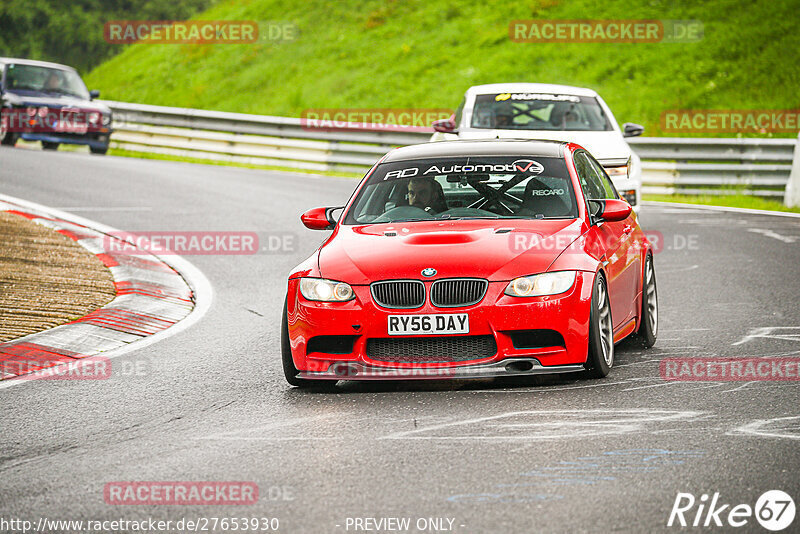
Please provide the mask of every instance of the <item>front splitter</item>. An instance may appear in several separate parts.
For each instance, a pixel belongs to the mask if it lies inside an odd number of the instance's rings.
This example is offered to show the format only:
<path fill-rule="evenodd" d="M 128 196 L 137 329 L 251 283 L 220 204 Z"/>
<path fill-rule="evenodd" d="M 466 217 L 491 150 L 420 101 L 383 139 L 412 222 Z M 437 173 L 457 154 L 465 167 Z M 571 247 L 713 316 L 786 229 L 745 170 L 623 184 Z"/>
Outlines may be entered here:
<path fill-rule="evenodd" d="M 533 358 L 511 358 L 496 362 L 460 367 L 390 367 L 366 365 L 360 362 L 346 362 L 332 364 L 326 372 L 314 372 L 302 371 L 296 376 L 299 378 L 317 380 L 382 380 L 459 379 L 485 378 L 579 372 L 585 369 L 583 364 L 555 366 L 544 366 L 537 360 Z"/>

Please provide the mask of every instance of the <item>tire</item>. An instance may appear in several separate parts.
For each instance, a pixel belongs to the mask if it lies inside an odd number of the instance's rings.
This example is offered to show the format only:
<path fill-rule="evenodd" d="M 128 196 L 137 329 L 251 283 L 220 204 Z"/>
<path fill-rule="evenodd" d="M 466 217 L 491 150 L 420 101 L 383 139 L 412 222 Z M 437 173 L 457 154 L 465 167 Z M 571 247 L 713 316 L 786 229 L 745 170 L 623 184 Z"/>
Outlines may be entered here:
<path fill-rule="evenodd" d="M 45 150 L 54 150 L 54 151 L 58 149 L 60 143 L 42 141 L 42 148 Z"/>
<path fill-rule="evenodd" d="M 0 134 L 0 145 L 5 146 L 14 146 L 18 139 L 17 135 L 13 133 L 5 132 Z"/>
<path fill-rule="evenodd" d="M 651 348 L 655 343 L 657 338 L 658 328 L 658 303 L 656 277 L 653 263 L 652 254 L 648 253 L 645 260 L 645 266 L 643 271 L 642 290 L 642 305 L 640 317 L 640 327 L 634 338 L 639 344 L 645 348 Z"/>
<path fill-rule="evenodd" d="M 614 362 L 613 324 L 609 298 L 606 282 L 602 273 L 598 273 L 595 279 L 592 295 L 589 331 L 589 346 L 586 364 L 587 374 L 593 378 L 601 378 L 607 376 Z"/>
<path fill-rule="evenodd" d="M 7 112 L 4 108 L 2 111 L 2 117 L 0 117 L 0 145 L 7 146 L 13 146 L 16 144 L 18 137 L 16 133 L 10 132 L 8 131 L 7 116 Z"/>
<path fill-rule="evenodd" d="M 336 386 L 336 380 L 311 380 L 296 378 L 299 371 L 295 366 L 293 362 L 289 337 L 288 326 L 288 297 L 284 304 L 281 326 L 281 349 L 282 363 L 285 379 L 290 385 L 301 388 L 332 389 Z"/>
<path fill-rule="evenodd" d="M 105 145 L 105 147 L 98 148 L 94 147 L 90 147 L 90 152 L 93 154 L 102 155 L 106 155 L 109 147 Z"/>

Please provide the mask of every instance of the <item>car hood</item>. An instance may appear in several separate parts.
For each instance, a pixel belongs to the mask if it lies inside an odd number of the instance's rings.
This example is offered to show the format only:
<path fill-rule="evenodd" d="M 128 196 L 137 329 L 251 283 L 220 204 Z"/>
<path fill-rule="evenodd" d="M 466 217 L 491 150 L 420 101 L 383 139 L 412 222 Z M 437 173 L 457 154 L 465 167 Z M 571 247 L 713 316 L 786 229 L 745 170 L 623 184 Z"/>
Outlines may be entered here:
<path fill-rule="evenodd" d="M 545 272 L 559 254 L 582 234 L 582 223 L 579 219 L 537 220 L 508 219 L 504 220 L 467 220 L 358 225 L 339 225 L 336 232 L 320 249 L 318 259 L 321 276 L 358 285 L 365 285 L 377 280 L 412 278 L 422 280 L 421 271 L 428 268 L 436 269 L 437 273 L 432 279 L 455 277 L 477 277 L 497 281 L 507 281 L 523 275 Z"/>
<path fill-rule="evenodd" d="M 562 141 L 575 143 L 586 149 L 598 160 L 613 159 L 626 159 L 631 156 L 632 152 L 630 147 L 619 132 L 613 131 L 588 132 L 584 131 L 551 131 L 543 130 L 539 131 L 527 130 L 466 130 L 458 134 L 459 139 L 478 139 L 493 138 L 534 139 Z"/>
<path fill-rule="evenodd" d="M 3 95 L 9 104 L 17 106 L 44 106 L 57 108 L 66 107 L 78 108 L 85 111 L 94 111 L 106 113 L 110 113 L 110 108 L 104 104 L 67 95 L 46 94 L 35 92 L 14 92 L 8 91 Z"/>

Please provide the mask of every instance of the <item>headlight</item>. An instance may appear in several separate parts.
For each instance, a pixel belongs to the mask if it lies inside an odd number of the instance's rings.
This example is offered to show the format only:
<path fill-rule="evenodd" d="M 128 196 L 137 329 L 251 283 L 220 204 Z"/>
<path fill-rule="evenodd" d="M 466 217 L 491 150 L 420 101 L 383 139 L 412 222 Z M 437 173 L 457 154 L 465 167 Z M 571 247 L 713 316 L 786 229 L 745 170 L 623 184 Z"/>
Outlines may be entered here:
<path fill-rule="evenodd" d="M 563 293 L 570 289 L 574 284 L 576 276 L 576 271 L 559 271 L 521 277 L 513 280 L 509 283 L 504 292 L 506 295 L 518 297 L 529 297 L 551 295 Z"/>
<path fill-rule="evenodd" d="M 99 113 L 95 112 L 91 112 L 88 116 L 89 122 L 93 124 L 98 124 L 100 120 L 101 115 Z"/>
<path fill-rule="evenodd" d="M 36 115 L 37 111 L 37 108 L 33 106 L 28 106 L 26 109 L 28 115 L 32 117 Z"/>
<path fill-rule="evenodd" d="M 629 190 L 624 190 L 620 191 L 620 195 L 632 206 L 636 205 L 636 189 L 631 189 Z"/>
<path fill-rule="evenodd" d="M 49 112 L 49 109 L 46 107 L 41 107 L 38 109 L 38 113 L 39 117 L 43 118 L 46 117 Z"/>
<path fill-rule="evenodd" d="M 335 302 L 342 302 L 352 300 L 355 296 L 351 286 L 343 282 L 316 278 L 302 278 L 300 281 L 300 290 L 302 295 L 307 299 L 312 301 Z"/>
<path fill-rule="evenodd" d="M 111 114 L 105 115 L 106 114 L 102 115 L 102 122 L 104 126 L 108 126 L 112 121 L 112 116 Z"/>
<path fill-rule="evenodd" d="M 629 165 L 614 167 L 606 167 L 604 168 L 609 177 L 624 176 L 626 177 L 629 176 Z"/>

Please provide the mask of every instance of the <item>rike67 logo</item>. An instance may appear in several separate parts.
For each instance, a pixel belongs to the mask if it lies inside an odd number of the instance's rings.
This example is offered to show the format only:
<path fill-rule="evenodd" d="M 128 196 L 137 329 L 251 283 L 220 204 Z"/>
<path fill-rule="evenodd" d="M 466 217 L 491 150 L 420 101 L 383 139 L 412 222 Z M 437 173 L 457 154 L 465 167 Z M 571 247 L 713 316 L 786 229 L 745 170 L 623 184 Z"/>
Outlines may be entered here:
<path fill-rule="evenodd" d="M 750 524 L 753 517 L 764 528 L 770 531 L 782 531 L 793 523 L 796 512 L 795 504 L 791 496 L 780 490 L 770 490 L 762 494 L 757 500 L 753 508 L 748 504 L 735 505 L 724 503 L 720 498 L 720 494 L 716 491 L 709 501 L 709 494 L 703 494 L 698 500 L 691 493 L 678 493 L 673 506 L 666 526 L 695 527 L 729 527 L 737 528 Z"/>

